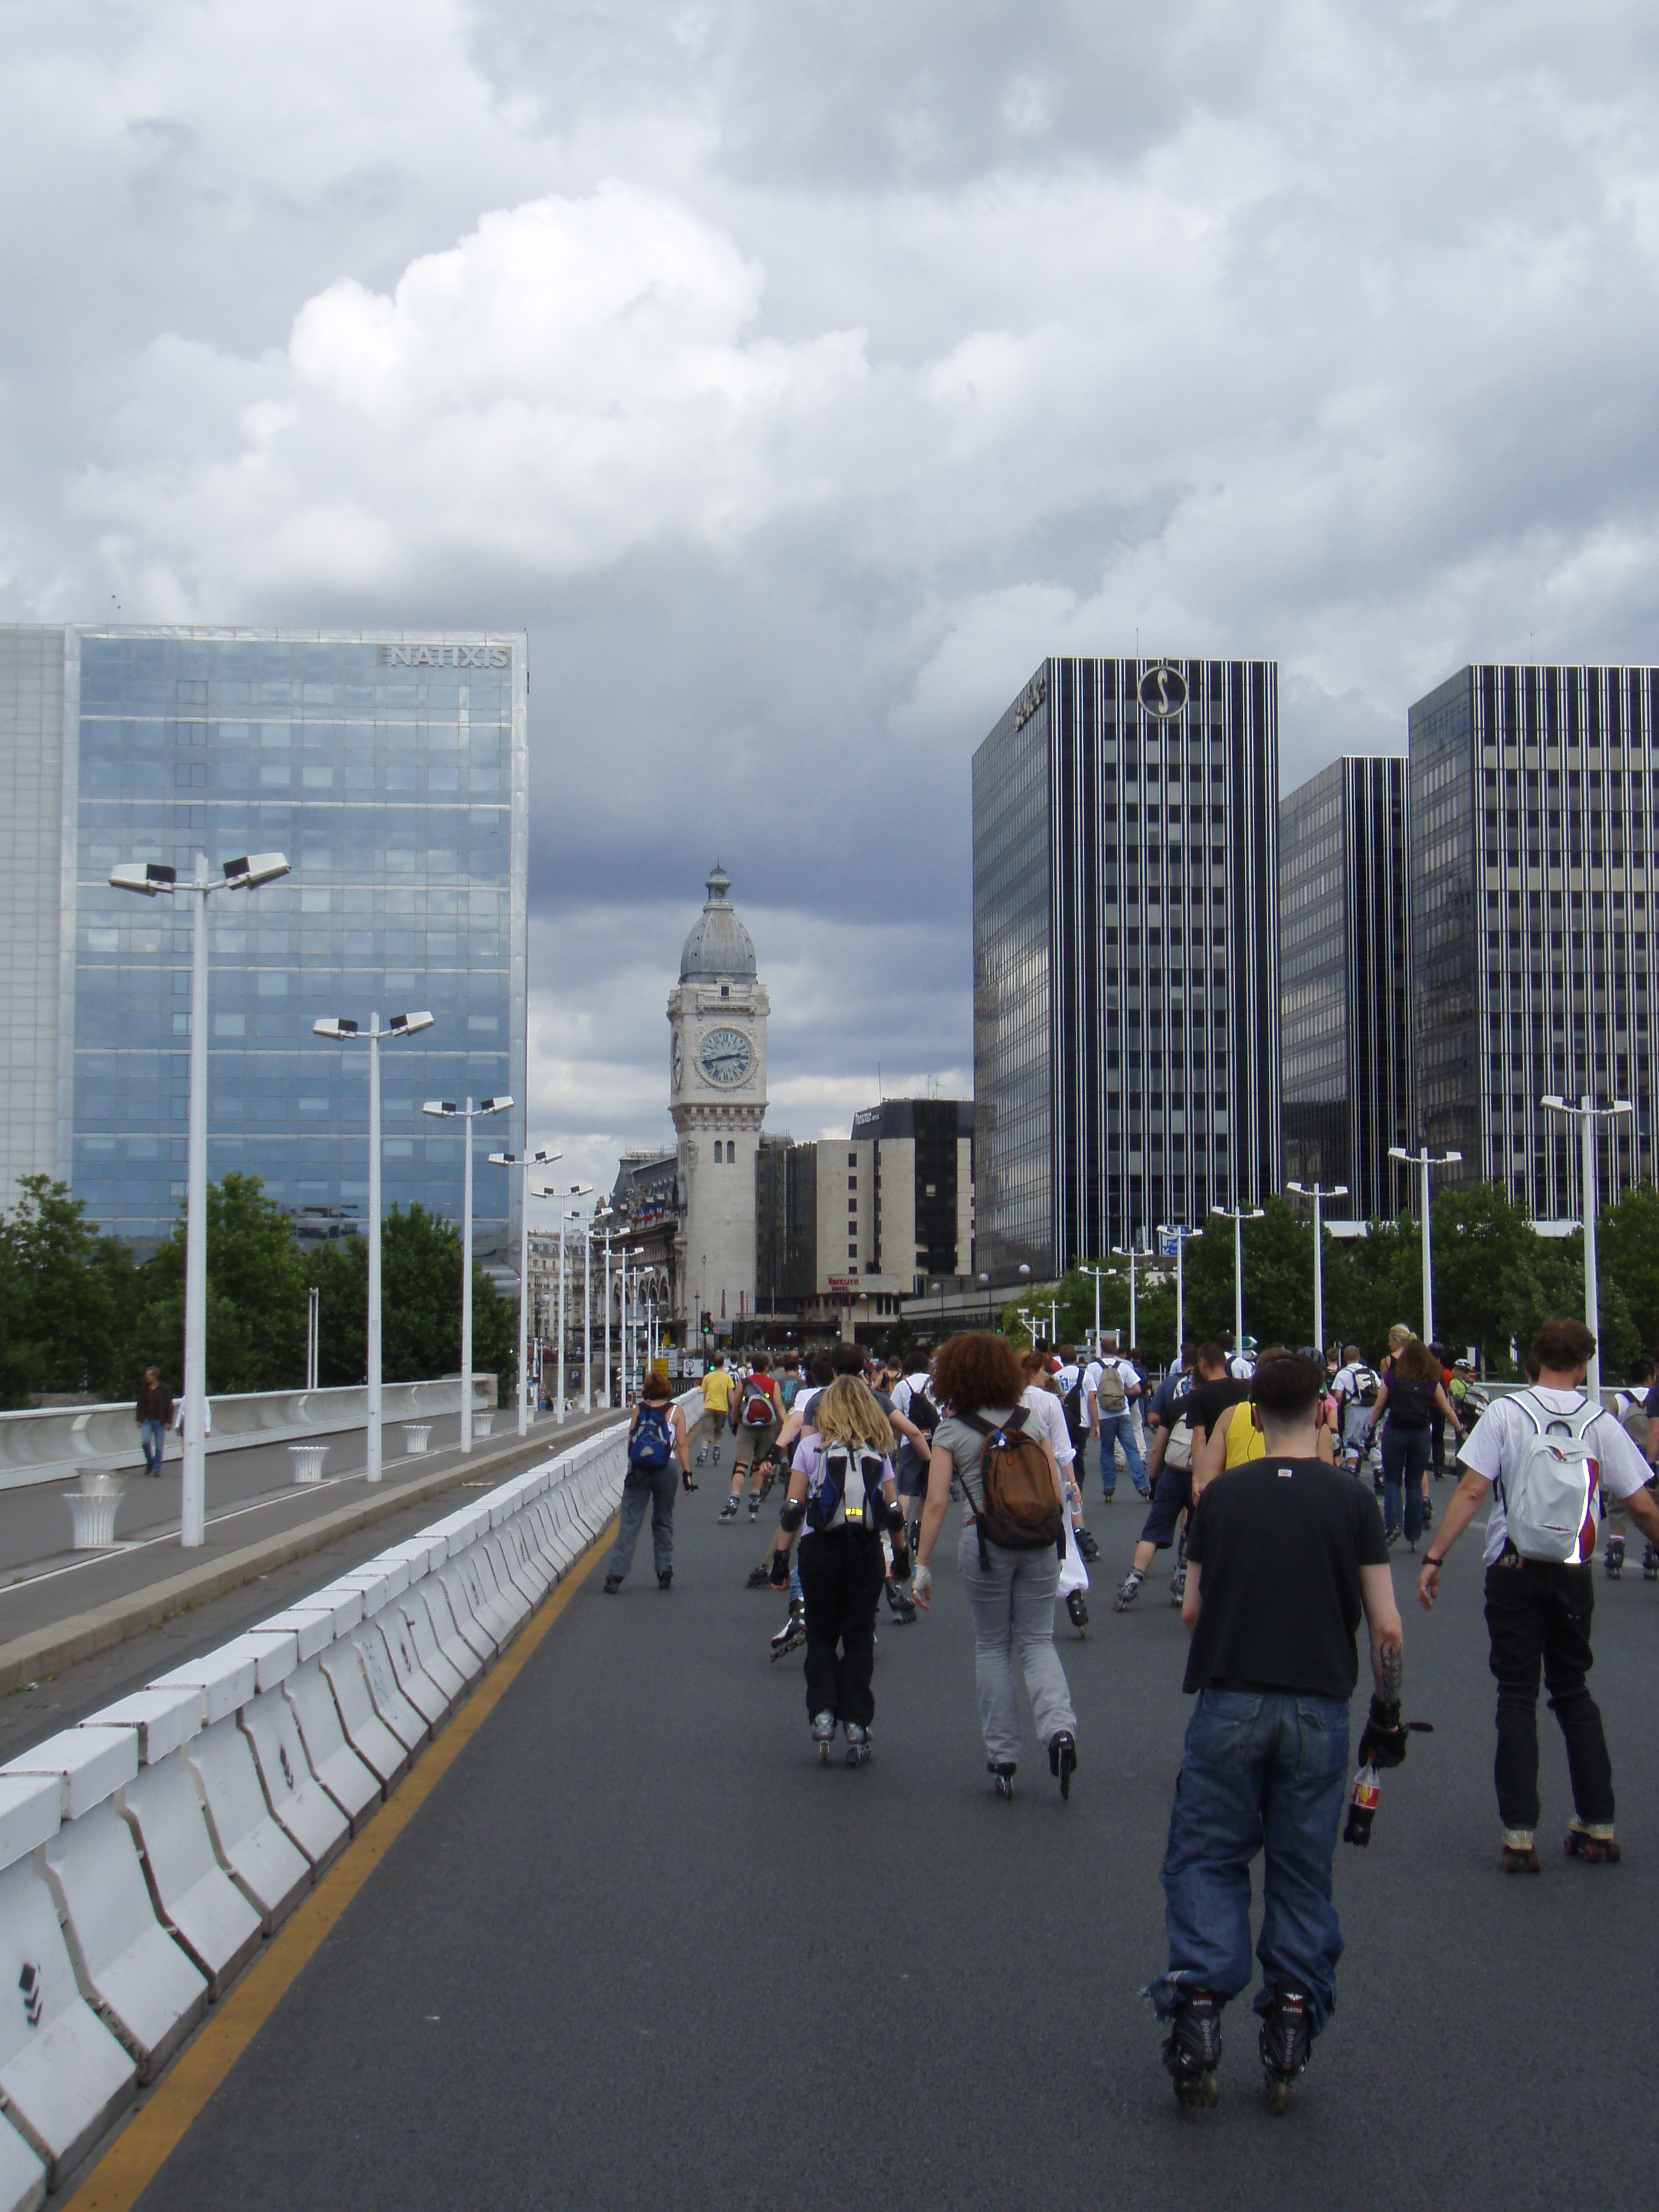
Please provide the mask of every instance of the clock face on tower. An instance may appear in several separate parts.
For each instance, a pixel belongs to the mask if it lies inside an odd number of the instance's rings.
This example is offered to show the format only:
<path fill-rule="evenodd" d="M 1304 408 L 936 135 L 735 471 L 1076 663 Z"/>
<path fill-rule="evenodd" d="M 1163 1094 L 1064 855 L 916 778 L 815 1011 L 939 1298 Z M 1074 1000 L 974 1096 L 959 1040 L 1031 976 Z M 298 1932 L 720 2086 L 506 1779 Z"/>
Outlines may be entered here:
<path fill-rule="evenodd" d="M 702 1038 L 698 1054 L 698 1065 L 706 1081 L 722 1087 L 730 1087 L 743 1082 L 754 1066 L 754 1054 L 748 1038 L 734 1029 L 722 1028 L 712 1030 Z"/>
<path fill-rule="evenodd" d="M 683 1042 L 677 1030 L 673 1037 L 672 1060 L 672 1078 L 673 1091 L 678 1094 L 681 1088 L 683 1078 Z"/>

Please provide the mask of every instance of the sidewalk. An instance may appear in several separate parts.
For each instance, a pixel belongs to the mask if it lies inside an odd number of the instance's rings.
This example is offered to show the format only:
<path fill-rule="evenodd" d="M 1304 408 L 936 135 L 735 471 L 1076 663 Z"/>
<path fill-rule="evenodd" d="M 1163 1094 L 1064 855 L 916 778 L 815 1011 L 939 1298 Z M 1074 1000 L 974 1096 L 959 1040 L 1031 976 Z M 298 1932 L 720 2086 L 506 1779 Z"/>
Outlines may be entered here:
<path fill-rule="evenodd" d="M 67 1483 L 0 1493 L 0 1696 L 105 1650 L 189 1606 L 198 1605 L 418 1502 L 471 1482 L 485 1487 L 620 1416 L 603 1413 L 557 1424 L 541 1416 L 521 1440 L 509 1415 L 506 1432 L 476 1443 L 470 1455 L 459 1449 L 459 1415 L 434 1423 L 433 1449 L 423 1455 L 386 1456 L 382 1484 L 371 1489 L 365 1479 L 366 1435 L 362 1427 L 313 1439 L 330 1447 L 323 1481 L 296 1486 L 287 1447 L 263 1443 L 208 1459 L 206 1542 L 186 1554 L 179 1547 L 180 1462 L 170 1459 L 160 1478 L 131 1477 L 117 1518 L 118 1545 L 112 1550 L 76 1553 L 68 1549 Z M 389 1425 L 386 1443 L 401 1443 L 401 1426 Z"/>

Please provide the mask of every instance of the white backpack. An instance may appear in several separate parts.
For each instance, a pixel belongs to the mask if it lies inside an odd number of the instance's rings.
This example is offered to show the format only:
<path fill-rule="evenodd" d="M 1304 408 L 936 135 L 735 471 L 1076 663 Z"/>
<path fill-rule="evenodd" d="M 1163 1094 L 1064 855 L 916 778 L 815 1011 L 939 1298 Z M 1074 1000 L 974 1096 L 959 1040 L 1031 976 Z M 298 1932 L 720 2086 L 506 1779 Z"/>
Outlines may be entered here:
<path fill-rule="evenodd" d="M 1601 1409 L 1588 1398 L 1570 1413 L 1556 1413 L 1524 1390 L 1512 1401 L 1526 1414 L 1536 1433 L 1526 1440 L 1517 1467 L 1495 1485 L 1504 1509 L 1509 1540 L 1523 1559 L 1564 1564 L 1582 1564 L 1583 1531 L 1589 1522 L 1593 1551 L 1600 1465 L 1587 1441 L 1587 1432 Z"/>

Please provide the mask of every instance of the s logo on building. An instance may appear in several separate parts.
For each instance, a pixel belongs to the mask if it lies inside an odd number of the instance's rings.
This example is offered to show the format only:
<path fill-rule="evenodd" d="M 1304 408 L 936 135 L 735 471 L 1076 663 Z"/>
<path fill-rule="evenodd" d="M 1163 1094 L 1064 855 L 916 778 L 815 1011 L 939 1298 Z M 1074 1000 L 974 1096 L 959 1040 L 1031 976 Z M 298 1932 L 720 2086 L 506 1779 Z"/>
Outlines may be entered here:
<path fill-rule="evenodd" d="M 1187 705 L 1188 694 L 1186 678 L 1173 663 L 1161 662 L 1149 665 L 1142 673 L 1139 686 L 1139 701 L 1144 710 L 1161 719 L 1170 719 L 1180 714 Z"/>

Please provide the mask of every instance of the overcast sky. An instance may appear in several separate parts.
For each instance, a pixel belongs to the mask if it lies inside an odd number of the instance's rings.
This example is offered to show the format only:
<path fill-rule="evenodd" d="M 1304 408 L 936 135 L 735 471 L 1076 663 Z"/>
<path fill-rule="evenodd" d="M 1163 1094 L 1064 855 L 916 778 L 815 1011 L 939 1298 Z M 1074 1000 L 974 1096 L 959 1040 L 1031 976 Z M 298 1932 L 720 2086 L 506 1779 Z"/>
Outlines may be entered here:
<path fill-rule="evenodd" d="M 969 759 L 1044 653 L 1241 653 L 1279 659 L 1285 785 L 1343 750 L 1401 744 L 1410 701 L 1469 658 L 1656 659 L 1656 248 L 1659 246 L 1659 15 L 1632 0 L 1033 4 L 1033 0 L 6 0 L 0 373 L 0 617 L 527 627 L 532 663 L 532 1131 L 597 1180 L 623 1144 L 667 1140 L 665 995 L 711 860 L 723 855 L 773 997 L 770 1125 L 817 1135 L 885 1087 L 970 1091 Z"/>

